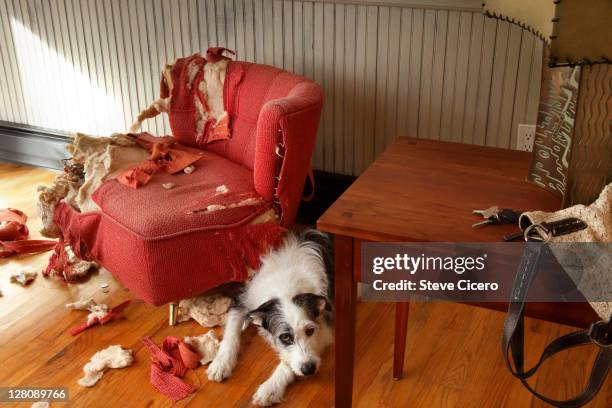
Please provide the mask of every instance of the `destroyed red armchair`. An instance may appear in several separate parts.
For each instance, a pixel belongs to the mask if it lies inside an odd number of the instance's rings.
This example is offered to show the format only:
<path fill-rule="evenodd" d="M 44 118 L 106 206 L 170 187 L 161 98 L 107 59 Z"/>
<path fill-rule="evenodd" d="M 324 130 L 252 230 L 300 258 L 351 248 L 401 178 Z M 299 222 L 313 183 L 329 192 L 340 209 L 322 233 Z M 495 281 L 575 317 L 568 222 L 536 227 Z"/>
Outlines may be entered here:
<path fill-rule="evenodd" d="M 270 66 L 232 61 L 228 66 L 224 84 L 224 104 L 230 119 L 231 138 L 204 145 L 202 158 L 194 163 L 195 169 L 191 174 L 159 172 L 145 184 L 135 189 L 113 180 L 106 181 L 92 196 L 101 211 L 82 213 L 62 202 L 55 209 L 55 219 L 76 254 L 96 261 L 105 267 L 126 286 L 144 300 L 157 305 L 197 295 L 208 289 L 230 281 L 244 281 L 248 276 L 248 268 L 257 266 L 260 253 L 280 241 L 278 223 L 287 228 L 292 227 L 308 173 L 322 106 L 322 91 L 317 84 L 305 78 Z M 180 142 L 192 147 L 203 148 L 196 143 L 181 138 Z M 277 221 L 268 222 L 271 211 L 277 212 Z M 169 183 L 175 184 L 170 190 L 161 186 Z"/>

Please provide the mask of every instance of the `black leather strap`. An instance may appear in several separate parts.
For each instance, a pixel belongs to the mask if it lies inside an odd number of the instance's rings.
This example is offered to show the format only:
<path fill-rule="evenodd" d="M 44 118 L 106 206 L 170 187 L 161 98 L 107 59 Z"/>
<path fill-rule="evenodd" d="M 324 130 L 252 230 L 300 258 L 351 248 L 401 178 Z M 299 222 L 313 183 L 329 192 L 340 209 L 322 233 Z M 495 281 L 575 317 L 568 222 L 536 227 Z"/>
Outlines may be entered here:
<path fill-rule="evenodd" d="M 542 253 L 549 250 L 546 243 L 527 242 L 514 284 L 507 317 L 504 326 L 502 345 L 502 351 L 508 368 L 513 375 L 518 378 L 531 393 L 540 399 L 556 407 L 569 408 L 580 407 L 591 401 L 599 391 L 607 376 L 612 364 L 612 322 L 607 323 L 601 322 L 593 323 L 590 329 L 573 332 L 557 339 L 550 343 L 545 349 L 536 365 L 526 371 L 524 367 L 524 306 L 527 295 L 535 277 Z M 567 400 L 553 400 L 539 393 L 530 386 L 527 379 L 535 374 L 543 362 L 558 352 L 574 347 L 591 343 L 597 345 L 600 349 L 595 361 L 587 384 L 583 391 L 575 397 Z M 513 364 L 509 360 L 512 355 Z"/>

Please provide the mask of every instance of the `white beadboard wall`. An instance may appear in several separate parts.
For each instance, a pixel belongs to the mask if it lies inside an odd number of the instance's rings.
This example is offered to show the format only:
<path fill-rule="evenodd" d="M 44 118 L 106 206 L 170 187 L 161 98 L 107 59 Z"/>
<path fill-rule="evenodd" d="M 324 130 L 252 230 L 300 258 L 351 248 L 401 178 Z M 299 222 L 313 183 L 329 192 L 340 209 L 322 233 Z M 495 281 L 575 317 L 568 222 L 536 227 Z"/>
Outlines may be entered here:
<path fill-rule="evenodd" d="M 102 135 L 126 129 L 140 109 L 156 98 L 159 90 L 159 72 L 164 63 L 216 45 L 236 49 L 239 59 L 278 66 L 316 80 L 325 90 L 325 104 L 314 159 L 315 169 L 357 175 L 398 135 L 403 135 L 503 147 L 515 146 L 517 123 L 536 123 L 543 44 L 533 35 L 505 22 L 486 18 L 475 9 L 395 2 L 379 3 L 375 1 L 335 2 L 274 0 L 0 0 L 0 120 L 70 131 L 81 131 Z M 170 132 L 166 121 L 159 117 L 145 127 L 158 135 Z"/>

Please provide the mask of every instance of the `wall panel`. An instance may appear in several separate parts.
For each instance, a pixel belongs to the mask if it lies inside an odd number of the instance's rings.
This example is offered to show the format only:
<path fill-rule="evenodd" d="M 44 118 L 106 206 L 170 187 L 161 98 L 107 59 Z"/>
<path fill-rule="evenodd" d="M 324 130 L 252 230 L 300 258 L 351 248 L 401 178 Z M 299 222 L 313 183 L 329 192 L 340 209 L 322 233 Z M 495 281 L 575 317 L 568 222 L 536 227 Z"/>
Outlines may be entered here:
<path fill-rule="evenodd" d="M 540 84 L 542 42 L 531 34 L 502 21 L 484 18 L 473 2 L 415 1 L 411 2 L 260 0 L 179 0 L 175 2 L 160 0 L 0 0 L 0 116 L 0 120 L 62 130 L 87 132 L 102 135 L 125 130 L 137 113 L 157 96 L 162 64 L 215 45 L 237 49 L 239 59 L 275 65 L 307 76 L 318 82 L 325 91 L 325 104 L 313 161 L 315 169 L 359 175 L 390 142 L 400 135 L 503 147 L 514 147 L 518 123 L 535 123 Z M 160 117 L 145 124 L 145 129 L 157 134 L 169 133 L 168 119 Z"/>

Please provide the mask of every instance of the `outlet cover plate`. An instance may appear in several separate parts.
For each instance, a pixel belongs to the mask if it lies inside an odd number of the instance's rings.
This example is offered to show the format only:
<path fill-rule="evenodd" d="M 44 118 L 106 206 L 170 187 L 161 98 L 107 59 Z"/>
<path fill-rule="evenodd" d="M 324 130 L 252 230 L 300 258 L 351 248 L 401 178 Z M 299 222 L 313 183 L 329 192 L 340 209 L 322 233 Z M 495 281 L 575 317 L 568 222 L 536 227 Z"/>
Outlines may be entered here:
<path fill-rule="evenodd" d="M 532 152 L 534 144 L 536 127 L 535 125 L 525 124 L 518 124 L 517 145 L 517 150 L 526 151 Z"/>

